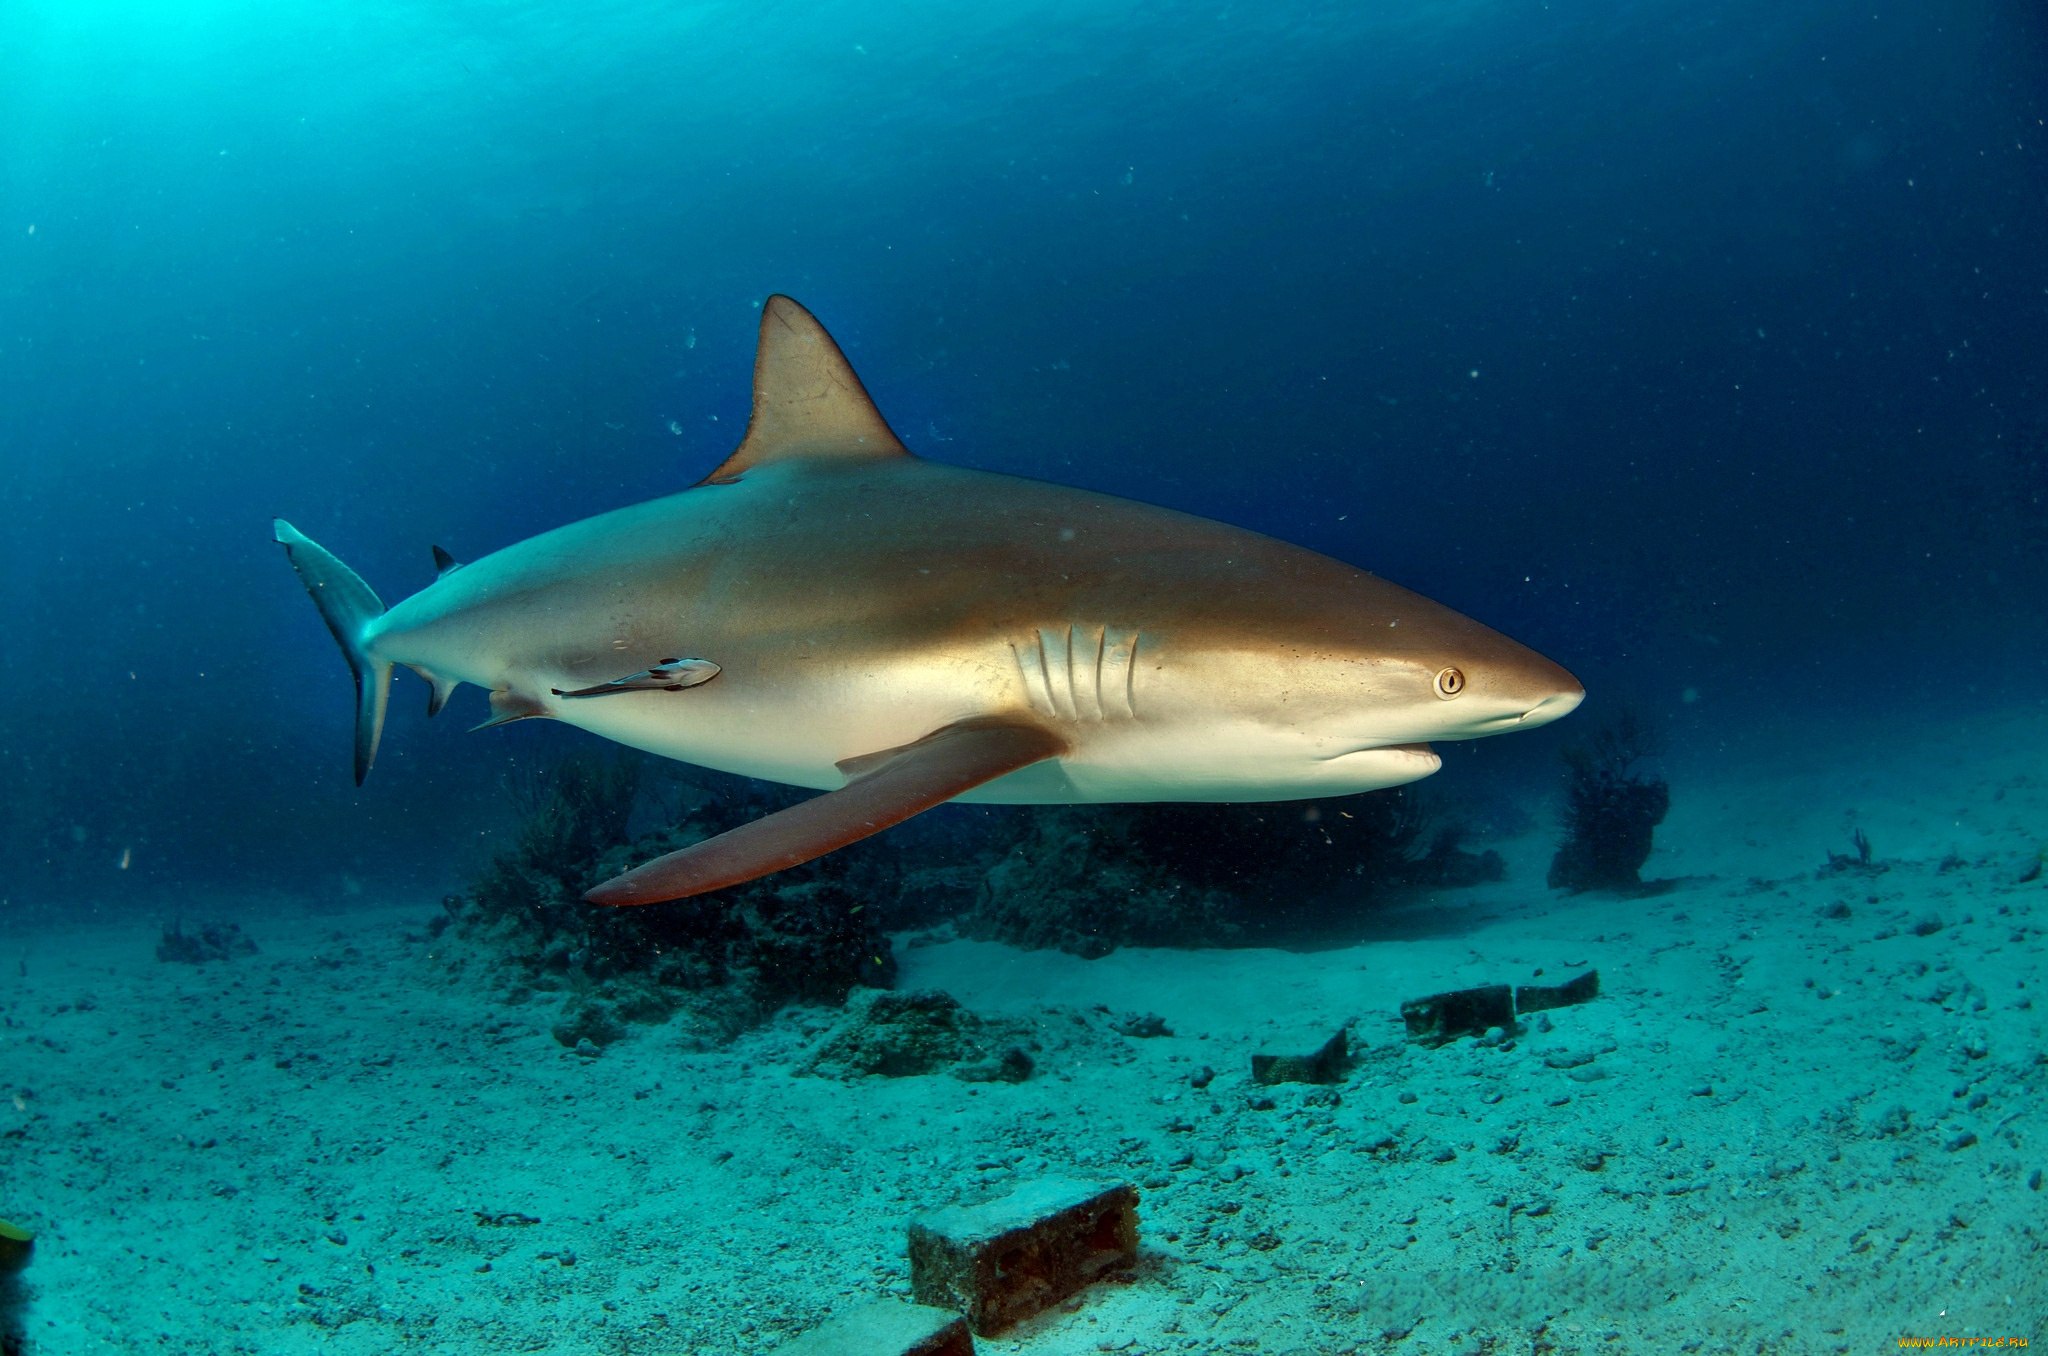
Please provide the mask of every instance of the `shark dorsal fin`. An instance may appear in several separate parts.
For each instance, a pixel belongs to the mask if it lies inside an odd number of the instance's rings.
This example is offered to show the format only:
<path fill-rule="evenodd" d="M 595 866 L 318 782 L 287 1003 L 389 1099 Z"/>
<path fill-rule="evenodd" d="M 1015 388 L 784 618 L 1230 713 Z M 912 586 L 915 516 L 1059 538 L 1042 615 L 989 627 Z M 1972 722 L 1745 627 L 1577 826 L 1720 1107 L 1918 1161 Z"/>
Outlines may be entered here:
<path fill-rule="evenodd" d="M 752 411 L 746 435 L 738 448 L 703 483 L 730 483 L 755 466 L 794 459 L 859 460 L 910 455 L 878 412 L 845 356 L 820 323 L 804 307 L 786 296 L 774 295 L 764 304 L 755 366 Z"/>

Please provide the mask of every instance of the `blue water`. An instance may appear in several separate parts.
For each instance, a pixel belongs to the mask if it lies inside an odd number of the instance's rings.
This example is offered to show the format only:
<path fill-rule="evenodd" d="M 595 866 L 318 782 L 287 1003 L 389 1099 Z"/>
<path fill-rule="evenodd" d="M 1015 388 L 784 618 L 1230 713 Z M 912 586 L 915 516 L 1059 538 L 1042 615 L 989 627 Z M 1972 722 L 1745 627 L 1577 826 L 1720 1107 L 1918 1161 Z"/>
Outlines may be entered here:
<path fill-rule="evenodd" d="M 1628 1352 L 1624 1325 L 1715 1351 L 1850 1351 L 1902 1331 L 2025 1336 L 2045 1309 L 2021 1182 L 2039 1190 L 2039 775 L 2048 598 L 2048 15 L 2037 0 L 1408 0 L 1158 3 L 714 0 L 0 0 L 0 1213 L 42 1233 L 28 1292 L 0 1273 L 0 1353 L 27 1330 L 45 1351 L 503 1348 L 761 1350 L 854 1297 L 901 1289 L 901 1216 L 1062 1166 L 1157 1159 L 1133 1351 L 1339 1332 L 1375 1351 L 1477 1350 L 1500 1334 Z M 1472 615 L 1568 666 L 1591 695 L 1556 727 L 1450 747 L 1431 790 L 1452 813 L 1525 830 L 1506 887 L 1408 908 L 1337 959 L 1127 954 L 1112 965 L 949 944 L 895 952 L 911 973 L 1072 1033 L 1138 1002 L 1184 1042 L 1059 1044 L 1033 1084 L 884 1089 L 783 1078 L 830 1018 L 799 1016 L 735 1055 L 651 1026 L 601 1058 L 550 1027 L 581 998 L 492 981 L 479 944 L 421 923 L 508 838 L 506 782 L 594 740 L 540 720 L 482 733 L 476 690 L 429 726 L 423 684 L 401 674 L 375 775 L 353 785 L 349 674 L 270 534 L 277 514 L 336 551 L 393 603 L 433 579 L 432 546 L 469 560 L 553 526 L 691 485 L 740 438 L 761 301 L 780 291 L 817 313 L 914 452 L 1222 517 L 1355 562 Z M 1687 835 L 1650 863 L 1671 897 L 1563 900 L 1539 886 L 1567 746 L 1627 711 L 1657 732 Z M 1403 1050 L 1392 1000 L 1452 984 L 1561 975 L 1603 966 L 1612 997 L 1506 1045 Z M 1367 1011 L 1385 1039 L 1326 1154 L 1334 1098 L 1247 1099 L 1242 1053 L 1268 1019 Z M 265 951 L 200 970 L 154 962 L 159 923 L 243 920 Z M 991 811 L 946 806 L 874 848 L 939 856 L 985 840 Z M 1600 1048 L 1595 1083 L 1542 1082 L 1547 1042 Z M 1079 1350 L 1108 1306 L 1092 1300 L 1031 1350 Z M 1499 1284 L 1455 1295 L 1430 1267 L 1456 1265 Z M 1879 859 L 1821 864 L 1872 824 Z"/>
<path fill-rule="evenodd" d="M 1570 665 L 1601 703 L 1634 702 L 1699 742 L 1735 739 L 1758 709 L 1925 711 L 2037 687 L 2048 523 L 2048 38 L 2028 3 L 1425 5 L 163 4 L 17 0 L 0 11 L 0 599 L 0 739 L 15 790 L 0 812 L 10 898 L 119 898 L 172 883 L 448 878 L 499 772 L 556 736 L 423 725 L 421 688 L 402 684 L 378 775 L 360 794 L 349 784 L 347 675 L 266 533 L 271 514 L 289 515 L 395 599 L 430 579 L 430 543 L 469 558 L 562 521 L 683 487 L 720 459 L 743 427 L 756 307 L 774 290 L 797 295 L 833 329 L 903 438 L 924 455 L 1125 493 L 1261 528 L 1362 564 L 1471 613 Z M 1552 767 L 1557 744 L 1500 742 L 1500 766 Z"/>

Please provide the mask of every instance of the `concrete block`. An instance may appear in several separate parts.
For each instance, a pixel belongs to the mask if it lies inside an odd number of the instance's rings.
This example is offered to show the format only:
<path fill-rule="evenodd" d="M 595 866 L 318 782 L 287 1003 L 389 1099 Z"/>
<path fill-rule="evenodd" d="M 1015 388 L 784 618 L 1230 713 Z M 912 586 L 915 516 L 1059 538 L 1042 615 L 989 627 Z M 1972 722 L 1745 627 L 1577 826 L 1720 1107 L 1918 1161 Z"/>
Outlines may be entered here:
<path fill-rule="evenodd" d="M 1445 992 L 1402 1002 L 1401 1011 L 1410 1039 L 1433 1045 L 1445 1043 L 1463 1034 L 1480 1035 L 1493 1026 L 1511 1030 L 1515 1024 L 1513 989 L 1506 983 Z"/>
<path fill-rule="evenodd" d="M 883 1300 L 833 1319 L 775 1350 L 771 1356 L 974 1356 L 975 1348 L 965 1320 L 959 1313 L 895 1300 Z"/>
<path fill-rule="evenodd" d="M 1524 985 L 1515 989 L 1515 1006 L 1519 1015 L 1587 1002 L 1599 994 L 1598 970 L 1588 970 L 1563 984 L 1550 986 Z"/>
<path fill-rule="evenodd" d="M 1266 1050 L 1252 1056 L 1252 1075 L 1255 1082 L 1267 1085 L 1292 1082 L 1330 1084 L 1342 1081 L 1348 1056 L 1347 1033 L 1341 1029 L 1332 1034 L 1321 1030 L 1300 1033 L 1270 1041 Z"/>
<path fill-rule="evenodd" d="M 951 1207 L 910 1223 L 909 1256 L 913 1297 L 919 1302 L 962 1314 L 975 1334 L 984 1336 L 1043 1310 L 1109 1274 L 1136 1264 L 1138 1191 L 1130 1185 L 1046 1179 L 978 1207 Z"/>

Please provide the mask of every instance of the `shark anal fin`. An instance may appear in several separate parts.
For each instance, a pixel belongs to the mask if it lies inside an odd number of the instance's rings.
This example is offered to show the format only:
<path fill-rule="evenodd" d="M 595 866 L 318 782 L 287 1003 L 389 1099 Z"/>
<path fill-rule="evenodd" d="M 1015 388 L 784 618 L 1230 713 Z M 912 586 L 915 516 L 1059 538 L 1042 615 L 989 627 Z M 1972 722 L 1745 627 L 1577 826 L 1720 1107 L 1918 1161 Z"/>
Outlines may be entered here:
<path fill-rule="evenodd" d="M 774 295 L 764 303 L 755 366 L 752 410 L 747 431 L 739 447 L 701 483 L 728 484 L 756 466 L 775 461 L 803 460 L 855 461 L 910 455 L 882 417 L 839 347 L 812 314 L 788 296 Z"/>
<path fill-rule="evenodd" d="M 574 690 L 550 689 L 553 695 L 565 698 L 586 698 L 627 691 L 679 691 L 708 682 L 721 672 L 720 666 L 711 661 L 699 658 L 669 658 L 646 670 L 591 686 Z"/>
<path fill-rule="evenodd" d="M 430 718 L 438 715 L 458 685 L 457 680 L 442 677 L 419 665 L 407 665 L 431 686 L 426 713 Z"/>
<path fill-rule="evenodd" d="M 844 786 L 640 866 L 592 889 L 585 898 L 600 905 L 637 905 L 686 898 L 741 883 L 808 861 L 883 830 L 988 781 L 1066 751 L 1065 741 L 1039 726 L 1009 719 L 983 718 L 948 725 L 909 745 L 850 761 L 861 770 Z"/>
<path fill-rule="evenodd" d="M 472 732 L 492 728 L 525 719 L 544 717 L 549 714 L 542 702 L 535 698 L 503 689 L 494 689 L 489 696 L 492 718 L 472 727 Z"/>

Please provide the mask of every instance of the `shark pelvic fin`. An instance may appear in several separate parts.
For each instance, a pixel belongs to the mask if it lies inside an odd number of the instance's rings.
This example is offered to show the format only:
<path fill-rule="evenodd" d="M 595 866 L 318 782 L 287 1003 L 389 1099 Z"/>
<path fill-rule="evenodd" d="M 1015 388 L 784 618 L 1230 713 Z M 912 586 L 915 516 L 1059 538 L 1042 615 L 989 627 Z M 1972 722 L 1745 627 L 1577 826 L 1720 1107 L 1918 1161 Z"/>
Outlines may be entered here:
<path fill-rule="evenodd" d="M 544 704 L 535 698 L 504 689 L 495 689 L 490 693 L 489 702 L 493 714 L 491 718 L 473 727 L 470 732 L 481 731 L 525 719 L 549 716 Z"/>
<path fill-rule="evenodd" d="M 754 373 L 753 404 L 748 429 L 740 446 L 701 483 L 728 484 L 756 466 L 789 459 L 859 460 L 909 455 L 874 405 L 844 354 L 819 322 L 804 307 L 786 296 L 774 295 L 764 304 Z"/>
<path fill-rule="evenodd" d="M 369 630 L 386 610 L 373 590 L 344 563 L 281 518 L 273 520 L 274 540 L 284 546 L 288 558 L 351 667 L 357 692 L 354 750 L 354 775 L 357 786 L 363 783 L 375 759 L 387 711 L 392 663 L 373 657 L 369 647 Z"/>
<path fill-rule="evenodd" d="M 637 905 L 684 898 L 738 884 L 808 861 L 894 825 L 974 787 L 1066 751 L 1064 740 L 1039 726 L 1008 719 L 983 717 L 946 726 L 911 744 L 843 763 L 859 769 L 846 785 L 640 866 L 592 889 L 585 898 L 600 905 Z"/>

